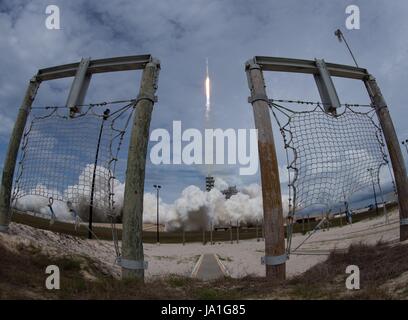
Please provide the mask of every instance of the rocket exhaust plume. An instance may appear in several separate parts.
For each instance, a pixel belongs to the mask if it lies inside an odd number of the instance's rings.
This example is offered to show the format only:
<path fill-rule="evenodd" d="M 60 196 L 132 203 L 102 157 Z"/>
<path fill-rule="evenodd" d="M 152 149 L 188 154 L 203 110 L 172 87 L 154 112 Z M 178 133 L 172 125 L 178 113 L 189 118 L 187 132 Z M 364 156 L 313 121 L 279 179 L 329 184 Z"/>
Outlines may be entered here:
<path fill-rule="evenodd" d="M 209 114 L 211 109 L 210 104 L 210 83 L 209 72 L 208 61 L 208 57 L 206 60 L 206 74 L 205 85 L 206 103 L 206 113 L 205 111 L 206 116 L 206 120 L 210 119 L 209 118 Z"/>
<path fill-rule="evenodd" d="M 204 127 L 209 129 L 210 125 L 210 113 L 211 109 L 210 92 L 210 86 L 209 67 L 208 58 L 206 58 L 206 69 L 205 88 L 206 103 L 205 106 L 205 122 Z M 211 170 L 210 165 L 205 166 L 207 173 L 208 178 L 210 176 L 210 172 Z"/>

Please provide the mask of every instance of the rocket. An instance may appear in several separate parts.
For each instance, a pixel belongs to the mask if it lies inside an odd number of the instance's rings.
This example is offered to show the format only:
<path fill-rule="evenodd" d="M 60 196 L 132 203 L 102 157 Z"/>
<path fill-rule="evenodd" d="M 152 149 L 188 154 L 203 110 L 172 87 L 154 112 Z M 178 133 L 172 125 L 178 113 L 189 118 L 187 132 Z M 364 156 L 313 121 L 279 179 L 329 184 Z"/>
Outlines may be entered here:
<path fill-rule="evenodd" d="M 206 117 L 208 118 L 210 110 L 210 83 L 209 72 L 208 57 L 206 60 L 206 74 L 205 85 L 206 103 Z"/>

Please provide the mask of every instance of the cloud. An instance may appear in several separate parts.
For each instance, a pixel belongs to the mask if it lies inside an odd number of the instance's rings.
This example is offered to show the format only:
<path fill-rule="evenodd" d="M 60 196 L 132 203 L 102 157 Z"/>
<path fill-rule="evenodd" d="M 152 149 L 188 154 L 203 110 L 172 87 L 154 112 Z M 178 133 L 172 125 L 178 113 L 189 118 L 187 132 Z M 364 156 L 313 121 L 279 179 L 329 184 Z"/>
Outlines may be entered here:
<path fill-rule="evenodd" d="M 205 99 L 204 94 L 205 59 L 209 57 L 212 82 L 212 127 L 229 128 L 250 128 L 254 127 L 251 106 L 246 102 L 249 92 L 244 69 L 244 62 L 255 55 L 281 56 L 306 59 L 323 58 L 327 61 L 348 64 L 352 63 L 347 50 L 334 38 L 333 31 L 338 27 L 342 28 L 361 66 L 366 67 L 376 76 L 389 106 L 398 135 L 405 139 L 408 110 L 405 106 L 405 90 L 407 62 L 407 47 L 405 36 L 408 26 L 406 1 L 396 0 L 391 5 L 388 1 L 364 2 L 359 3 L 362 19 L 361 30 L 344 30 L 346 1 L 282 1 L 193 1 L 184 0 L 170 1 L 153 1 L 148 0 L 130 1 L 54 1 L 61 9 L 61 30 L 50 31 L 45 28 L 45 9 L 49 2 L 45 0 L 25 0 L 0 3 L 0 49 L 1 53 L 0 98 L 0 134 L 5 137 L 11 133 L 10 119 L 14 119 L 29 80 L 39 68 L 79 61 L 81 57 L 105 58 L 115 56 L 151 53 L 162 61 L 158 92 L 159 102 L 155 105 L 151 128 L 170 128 L 173 120 L 181 120 L 184 127 L 203 128 Z M 146 182 L 147 191 L 155 182 L 164 180 L 163 199 L 172 204 L 188 185 L 204 185 L 203 168 L 188 166 L 155 166 L 148 163 Z M 139 74 L 132 72 L 122 77 L 115 75 L 98 75 L 93 78 L 87 100 L 91 102 L 108 100 L 113 97 L 130 98 L 137 96 Z M 311 76 L 304 76 L 269 73 L 266 77 L 268 94 L 274 98 L 319 99 Z M 61 105 L 65 103 L 72 79 L 42 83 L 35 105 Z M 253 183 L 260 183 L 259 175 L 248 177 L 238 177 L 236 167 L 220 168 L 222 179 L 241 187 Z M 352 103 L 363 94 L 362 102 L 369 102 L 363 87 L 358 87 L 352 79 L 339 95 L 342 102 Z M 278 127 L 273 123 L 279 165 L 284 169 L 286 161 Z M 0 139 L 0 162 L 4 159 L 7 141 Z M 283 178 L 286 170 L 280 170 L 283 184 L 287 179 Z"/>
<path fill-rule="evenodd" d="M 2 139 L 8 136 L 11 132 L 14 126 L 14 122 L 11 118 L 4 116 L 5 117 L 0 117 L 0 139 Z"/>

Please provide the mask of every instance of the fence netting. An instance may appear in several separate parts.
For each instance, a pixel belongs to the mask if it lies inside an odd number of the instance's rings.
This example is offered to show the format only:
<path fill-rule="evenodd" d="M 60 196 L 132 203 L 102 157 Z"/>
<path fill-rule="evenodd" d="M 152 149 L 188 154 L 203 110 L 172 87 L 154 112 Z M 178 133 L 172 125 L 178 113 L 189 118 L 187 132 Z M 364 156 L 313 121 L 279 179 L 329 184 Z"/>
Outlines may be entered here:
<path fill-rule="evenodd" d="M 116 176 L 119 155 L 126 131 L 133 113 L 135 100 L 85 105 L 81 107 L 82 112 L 70 116 L 68 108 L 62 107 L 36 107 L 32 108 L 21 145 L 18 165 L 16 171 L 12 197 L 12 206 L 22 211 L 35 212 L 47 215 L 55 215 L 62 219 L 69 219 L 73 212 L 77 213 L 83 220 L 87 221 L 90 205 L 94 210 L 94 221 L 105 221 L 109 215 L 119 215 L 117 203 L 123 195 L 123 184 Z M 121 165 L 120 172 L 125 169 Z"/>
<path fill-rule="evenodd" d="M 313 215 L 313 208 L 321 207 L 327 212 L 338 206 L 348 202 L 355 193 L 378 182 L 380 167 L 388 163 L 381 129 L 374 119 L 375 112 L 373 107 L 353 104 L 345 105 L 334 114 L 325 111 L 324 105 L 317 103 L 305 103 L 291 101 L 285 105 L 271 100 L 270 105 L 273 115 L 279 125 L 284 142 L 286 152 L 289 181 L 289 215 L 293 216 L 300 212 L 306 213 L 308 208 Z"/>

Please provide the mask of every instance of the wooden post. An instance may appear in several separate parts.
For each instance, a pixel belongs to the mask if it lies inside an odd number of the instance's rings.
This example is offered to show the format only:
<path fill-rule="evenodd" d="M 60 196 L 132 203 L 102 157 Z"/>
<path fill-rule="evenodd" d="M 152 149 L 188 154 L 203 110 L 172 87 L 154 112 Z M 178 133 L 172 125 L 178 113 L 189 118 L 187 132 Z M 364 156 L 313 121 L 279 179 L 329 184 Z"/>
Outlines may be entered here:
<path fill-rule="evenodd" d="M 322 223 L 323 231 L 326 231 L 326 228 L 324 220 L 324 215 L 322 211 L 321 218 Z"/>
<path fill-rule="evenodd" d="M 233 244 L 233 238 L 232 225 L 232 221 L 230 221 L 230 243 Z"/>
<path fill-rule="evenodd" d="M 258 227 L 259 229 L 259 225 L 258 222 L 260 221 L 256 220 L 256 234 L 257 242 L 259 242 L 260 241 L 259 236 L 259 230 Z"/>
<path fill-rule="evenodd" d="M 237 238 L 236 240 L 238 245 L 239 241 L 239 220 L 237 220 L 236 230 Z"/>
<path fill-rule="evenodd" d="M 34 76 L 30 81 L 23 101 L 20 107 L 17 117 L 10 139 L 4 164 L 0 190 L 0 232 L 7 232 L 11 217 L 11 195 L 16 162 L 20 145 L 22 138 L 29 113 L 30 113 L 31 107 L 41 82 Z"/>
<path fill-rule="evenodd" d="M 182 236 L 182 241 L 184 247 L 185 244 L 185 229 L 183 225 Z"/>
<path fill-rule="evenodd" d="M 364 81 L 366 87 L 371 100 L 375 108 L 383 133 L 386 142 L 392 165 L 395 179 L 399 205 L 400 227 L 400 241 L 408 240 L 408 182 L 407 173 L 404 160 L 394 126 L 389 112 L 388 107 L 375 79 L 371 74 Z"/>
<path fill-rule="evenodd" d="M 144 281 L 144 270 L 145 266 L 142 237 L 143 225 L 143 202 L 146 158 L 149 136 L 149 131 L 151 116 L 155 99 L 155 94 L 157 87 L 157 82 L 160 65 L 157 60 L 153 60 L 147 63 L 143 71 L 138 99 L 139 99 L 135 107 L 135 112 L 130 140 L 127 164 L 126 179 L 124 199 L 123 215 L 122 252 L 121 262 L 122 266 L 122 278 L 136 278 Z"/>
<path fill-rule="evenodd" d="M 329 232 L 330 228 L 330 213 L 327 213 L 326 217 L 327 225 L 327 229 Z"/>
<path fill-rule="evenodd" d="M 213 245 L 213 224 L 211 220 L 210 229 L 210 244 Z"/>
<path fill-rule="evenodd" d="M 284 227 L 281 193 L 278 165 L 272 129 L 268 99 L 261 67 L 252 60 L 246 62 L 246 71 L 251 95 L 250 99 L 253 107 L 255 127 L 258 131 L 258 151 L 259 155 L 263 202 L 264 222 L 265 244 L 265 255 L 266 277 L 271 280 L 284 280 L 286 276 L 286 267 Z"/>
<path fill-rule="evenodd" d="M 205 230 L 204 226 L 202 231 L 203 241 L 203 245 L 205 245 L 206 244 L 205 239 Z"/>

